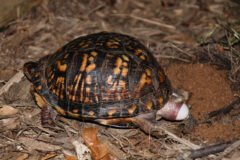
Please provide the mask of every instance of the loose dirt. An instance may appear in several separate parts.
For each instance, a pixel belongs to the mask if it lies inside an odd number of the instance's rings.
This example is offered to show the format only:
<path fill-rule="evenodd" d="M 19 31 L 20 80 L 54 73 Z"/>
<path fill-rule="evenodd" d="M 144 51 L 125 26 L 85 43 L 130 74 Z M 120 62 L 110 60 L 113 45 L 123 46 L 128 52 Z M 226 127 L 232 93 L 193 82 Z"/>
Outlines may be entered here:
<path fill-rule="evenodd" d="M 220 119 L 215 120 L 210 123 L 200 123 L 205 118 L 207 114 L 211 112 L 219 109 L 230 104 L 234 99 L 234 95 L 230 88 L 230 83 L 227 79 L 227 72 L 218 70 L 208 64 L 203 64 L 199 63 L 193 64 L 187 64 L 171 63 L 166 67 L 166 72 L 168 76 L 171 81 L 174 88 L 183 89 L 190 92 L 190 99 L 188 103 L 191 105 L 190 111 L 193 116 L 197 121 L 198 124 L 192 134 L 192 136 L 198 139 L 199 138 L 205 141 L 217 143 L 233 140 L 239 137 L 240 129 L 240 122 L 234 117 L 234 113 L 230 112 L 230 114 Z"/>

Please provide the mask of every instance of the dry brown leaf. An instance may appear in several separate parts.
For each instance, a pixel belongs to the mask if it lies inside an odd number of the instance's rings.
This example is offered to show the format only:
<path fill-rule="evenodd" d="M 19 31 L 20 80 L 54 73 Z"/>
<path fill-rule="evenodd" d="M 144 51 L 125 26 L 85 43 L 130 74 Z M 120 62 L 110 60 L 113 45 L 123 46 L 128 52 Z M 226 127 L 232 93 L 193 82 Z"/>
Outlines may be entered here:
<path fill-rule="evenodd" d="M 12 107 L 8 105 L 3 105 L 2 109 L 1 107 L 0 110 L 0 118 L 10 117 L 11 116 L 17 114 L 19 110 Z"/>
<path fill-rule="evenodd" d="M 8 119 L 4 119 L 0 120 L 0 128 L 2 128 L 2 130 L 9 130 L 16 129 L 20 124 L 20 122 L 18 118 L 6 118 Z"/>
<path fill-rule="evenodd" d="M 52 151 L 60 150 L 61 148 L 61 147 L 47 143 L 35 140 L 30 138 L 24 137 L 20 137 L 19 140 L 19 142 L 25 145 L 29 151 L 36 150 L 42 151 L 45 152 L 54 152 Z"/>
<path fill-rule="evenodd" d="M 78 160 L 78 158 L 76 158 L 76 157 L 65 154 L 64 153 L 64 158 L 65 156 L 66 160 Z"/>
<path fill-rule="evenodd" d="M 98 138 L 97 135 L 98 131 L 97 128 L 85 128 L 83 132 L 82 133 L 82 137 L 85 143 L 91 151 L 91 155 L 93 160 L 110 160 L 110 157 L 108 156 L 113 155 L 111 156 L 115 157 L 107 148 Z"/>

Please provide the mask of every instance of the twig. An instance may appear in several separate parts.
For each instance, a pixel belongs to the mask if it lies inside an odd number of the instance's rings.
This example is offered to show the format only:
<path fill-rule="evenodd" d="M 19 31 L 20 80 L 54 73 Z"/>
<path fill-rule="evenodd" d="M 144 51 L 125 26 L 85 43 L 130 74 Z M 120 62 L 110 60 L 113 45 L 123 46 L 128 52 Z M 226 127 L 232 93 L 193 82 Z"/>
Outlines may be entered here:
<path fill-rule="evenodd" d="M 192 58 L 194 57 L 195 59 L 195 56 L 188 53 L 184 51 L 172 43 L 170 43 L 171 47 L 175 48 L 176 49 L 182 53 Z"/>
<path fill-rule="evenodd" d="M 226 114 L 230 112 L 233 108 L 235 105 L 240 103 L 240 98 L 238 98 L 238 99 L 234 101 L 230 104 L 227 106 L 215 111 L 213 111 L 208 114 L 209 118 L 211 118 L 221 114 Z"/>
<path fill-rule="evenodd" d="M 138 20 L 151 24 L 156 25 L 160 27 L 162 27 L 172 31 L 176 31 L 176 27 L 171 25 L 162 23 L 148 19 L 140 17 L 134 15 L 120 14 L 114 14 L 114 16 L 128 17 Z"/>
<path fill-rule="evenodd" d="M 200 147 L 200 146 L 190 142 L 190 141 L 187 140 L 179 137 L 176 135 L 164 129 L 162 130 L 166 131 L 164 132 L 173 138 L 175 140 L 181 143 L 182 144 L 183 144 L 187 146 L 192 149 L 199 149 Z"/>
<path fill-rule="evenodd" d="M 159 58 L 172 59 L 174 59 L 188 63 L 192 62 L 186 59 L 181 58 L 173 56 L 161 55 L 156 55 L 153 57 Z"/>
<path fill-rule="evenodd" d="M 231 152 L 235 149 L 240 146 L 240 140 L 237 141 L 233 143 L 227 148 L 224 150 L 224 152 L 216 159 L 222 159 L 222 157 L 223 157 Z"/>
<path fill-rule="evenodd" d="M 0 95 L 4 94 L 3 93 L 8 91 L 11 86 L 15 83 L 19 83 L 24 75 L 22 71 L 20 71 L 14 75 L 0 90 Z"/>
<path fill-rule="evenodd" d="M 210 146 L 209 146 L 195 150 L 190 154 L 189 158 L 196 159 L 196 158 L 200 158 L 206 156 L 210 154 L 218 153 L 223 151 L 232 144 L 230 143 L 232 142 L 228 142 L 226 143 L 218 144 Z"/>

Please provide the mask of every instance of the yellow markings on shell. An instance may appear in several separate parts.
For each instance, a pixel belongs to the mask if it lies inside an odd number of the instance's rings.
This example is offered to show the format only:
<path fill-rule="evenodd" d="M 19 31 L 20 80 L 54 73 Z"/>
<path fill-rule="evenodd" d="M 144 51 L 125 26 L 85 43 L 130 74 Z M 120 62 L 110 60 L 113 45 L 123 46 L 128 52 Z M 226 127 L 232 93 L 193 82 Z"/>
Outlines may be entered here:
<path fill-rule="evenodd" d="M 146 70 L 147 76 L 151 76 L 151 73 L 150 69 L 146 69 L 145 72 Z"/>
<path fill-rule="evenodd" d="M 89 61 L 93 61 L 94 59 L 92 56 L 88 58 Z"/>
<path fill-rule="evenodd" d="M 85 99 L 85 103 L 89 103 L 90 101 L 89 97 L 86 97 Z"/>
<path fill-rule="evenodd" d="M 59 113 L 64 116 L 66 116 L 66 112 L 61 108 L 58 106 L 54 106 L 58 113 Z"/>
<path fill-rule="evenodd" d="M 113 85 L 112 76 L 111 74 L 107 79 L 107 84 L 112 85 Z"/>
<path fill-rule="evenodd" d="M 122 59 L 119 57 L 118 57 L 115 64 L 116 66 L 113 70 L 114 74 L 116 75 L 120 74 L 120 70 L 121 72 L 120 68 L 122 64 Z"/>
<path fill-rule="evenodd" d="M 64 83 L 62 83 L 61 88 L 60 100 L 61 99 L 65 98 L 64 97 L 64 90 L 65 88 Z"/>
<path fill-rule="evenodd" d="M 38 77 L 40 76 L 40 73 L 38 72 L 33 76 Z"/>
<path fill-rule="evenodd" d="M 119 87 L 125 89 L 126 89 L 126 81 L 120 80 L 119 81 Z"/>
<path fill-rule="evenodd" d="M 91 88 L 90 87 L 86 87 L 86 93 L 85 97 L 86 95 L 85 99 L 85 103 L 86 103 L 90 102 L 90 98 L 89 100 L 90 96 Z"/>
<path fill-rule="evenodd" d="M 52 74 L 50 78 L 47 80 L 49 84 L 53 79 L 54 77 L 54 74 Z"/>
<path fill-rule="evenodd" d="M 61 89 L 60 99 L 64 99 L 63 89 L 62 91 Z"/>
<path fill-rule="evenodd" d="M 57 85 L 58 84 L 64 83 L 64 77 L 58 77 L 56 81 Z"/>
<path fill-rule="evenodd" d="M 125 77 L 127 76 L 128 72 L 128 68 L 123 68 L 122 71 L 122 76 Z"/>
<path fill-rule="evenodd" d="M 56 94 L 59 98 L 60 94 L 61 89 L 60 91 L 61 84 L 59 82 L 58 87 L 56 93 Z"/>
<path fill-rule="evenodd" d="M 87 59 L 88 55 L 86 54 L 83 55 L 83 59 L 80 69 L 80 71 L 84 72 L 83 71 L 85 70 L 87 63 Z"/>
<path fill-rule="evenodd" d="M 98 94 L 97 89 L 97 85 L 95 85 L 94 88 L 95 97 L 95 101 L 98 102 L 98 97 L 97 92 Z"/>
<path fill-rule="evenodd" d="M 138 55 L 141 53 L 139 50 L 135 50 L 135 54 Z"/>
<path fill-rule="evenodd" d="M 89 84 L 93 83 L 92 82 L 92 78 L 91 75 L 87 75 L 86 79 L 86 83 Z"/>
<path fill-rule="evenodd" d="M 78 113 L 79 110 L 77 109 L 73 109 L 72 113 L 73 112 L 74 113 Z"/>
<path fill-rule="evenodd" d="M 70 93 L 73 89 L 73 84 L 68 87 L 68 91 L 69 99 L 72 100 L 73 95 L 70 94 Z"/>
<path fill-rule="evenodd" d="M 97 56 L 98 54 L 98 53 L 94 51 L 90 53 L 92 54 L 90 55 Z"/>
<path fill-rule="evenodd" d="M 81 85 L 80 97 L 80 101 L 83 102 L 83 98 L 84 86 L 84 80 Z"/>
<path fill-rule="evenodd" d="M 107 47 L 112 48 L 118 48 L 118 46 L 116 46 L 120 43 L 116 41 L 115 41 L 112 39 L 110 39 L 108 43 L 107 41 Z"/>
<path fill-rule="evenodd" d="M 123 65 L 125 67 L 127 67 L 128 63 L 127 62 L 123 62 L 122 66 Z"/>
<path fill-rule="evenodd" d="M 85 48 L 89 46 L 89 44 L 86 44 L 81 47 L 84 48 Z"/>
<path fill-rule="evenodd" d="M 96 64 L 95 63 L 91 63 L 91 64 L 87 66 L 86 71 L 86 73 L 88 73 L 92 71 L 96 68 Z"/>
<path fill-rule="evenodd" d="M 114 74 L 116 75 L 120 74 L 120 70 L 121 72 L 120 68 L 117 68 L 117 67 L 113 69 Z"/>
<path fill-rule="evenodd" d="M 149 101 L 146 106 L 147 110 L 149 110 L 150 111 L 153 105 L 152 101 Z"/>
<path fill-rule="evenodd" d="M 122 55 L 122 56 L 125 61 L 129 61 L 129 57 L 125 56 L 127 55 Z"/>
<path fill-rule="evenodd" d="M 160 83 L 163 83 L 165 79 L 165 76 L 163 72 L 162 71 L 158 71 L 159 79 Z"/>
<path fill-rule="evenodd" d="M 67 53 L 66 55 L 65 53 L 64 59 L 66 59 L 69 55 L 69 53 Z"/>
<path fill-rule="evenodd" d="M 119 93 L 117 93 L 117 100 L 121 100 L 121 97 Z"/>
<path fill-rule="evenodd" d="M 36 87 L 36 90 L 41 90 L 42 89 L 42 85 L 38 85 L 40 86 Z"/>
<path fill-rule="evenodd" d="M 116 64 L 114 64 L 118 67 L 120 67 L 122 64 L 122 60 L 119 56 L 116 61 Z"/>
<path fill-rule="evenodd" d="M 143 73 L 140 80 L 139 87 L 138 86 L 137 91 L 140 91 L 144 86 L 146 82 L 148 85 L 151 84 L 152 80 L 151 82 L 151 79 L 146 76 L 146 73 Z"/>
<path fill-rule="evenodd" d="M 106 56 L 111 58 L 115 57 L 111 54 L 107 54 Z"/>
<path fill-rule="evenodd" d="M 139 87 L 136 89 L 139 91 L 142 89 L 145 83 L 146 78 L 146 74 L 144 72 L 141 77 Z"/>
<path fill-rule="evenodd" d="M 151 80 L 150 78 L 147 78 L 146 81 L 147 84 L 150 85 L 152 81 Z"/>
<path fill-rule="evenodd" d="M 136 105 L 132 105 L 131 107 L 127 109 L 130 115 L 132 115 L 136 109 L 137 108 Z"/>
<path fill-rule="evenodd" d="M 56 94 L 56 90 L 54 88 L 52 91 L 53 94 Z"/>
<path fill-rule="evenodd" d="M 85 42 L 83 41 L 78 45 L 81 46 L 85 44 Z"/>
<path fill-rule="evenodd" d="M 79 114 L 70 112 L 69 111 L 67 112 L 68 116 L 75 118 L 79 118 L 81 116 Z"/>
<path fill-rule="evenodd" d="M 119 42 L 122 40 L 118 39 L 120 38 L 114 37 L 114 41 L 115 40 Z"/>
<path fill-rule="evenodd" d="M 62 64 L 62 66 L 60 61 L 57 61 L 57 67 L 59 71 L 64 72 L 65 72 L 67 68 L 67 64 Z"/>
<path fill-rule="evenodd" d="M 75 101 L 76 99 L 76 95 L 78 88 L 80 80 L 81 80 L 82 74 L 77 75 L 74 77 L 77 77 L 77 81 L 74 87 L 73 98 L 72 96 L 72 101 Z"/>
<path fill-rule="evenodd" d="M 91 111 L 89 113 L 90 116 L 94 116 L 95 112 Z"/>
<path fill-rule="evenodd" d="M 160 97 L 158 99 L 159 104 L 162 105 L 163 103 L 163 99 L 164 98 Z"/>
<path fill-rule="evenodd" d="M 138 57 L 142 60 L 145 60 L 147 58 L 143 55 L 142 55 Z"/>
<path fill-rule="evenodd" d="M 45 98 L 44 98 L 38 94 L 34 92 L 34 96 L 38 106 L 41 108 L 42 108 L 47 106 L 47 102 L 46 102 Z"/>
<path fill-rule="evenodd" d="M 86 87 L 86 94 L 89 95 L 91 90 L 91 88 L 90 87 Z"/>
<path fill-rule="evenodd" d="M 116 113 L 117 110 L 115 109 L 111 109 L 113 110 L 109 110 L 107 114 L 109 114 L 107 115 L 111 117 L 114 113 Z"/>
<path fill-rule="evenodd" d="M 115 91 L 117 87 L 117 83 L 116 81 L 113 85 L 113 87 L 109 90 L 114 91 Z"/>
<path fill-rule="evenodd" d="M 107 44 L 107 48 L 108 46 L 109 48 L 113 45 L 112 44 L 111 42 L 107 42 L 106 46 Z"/>

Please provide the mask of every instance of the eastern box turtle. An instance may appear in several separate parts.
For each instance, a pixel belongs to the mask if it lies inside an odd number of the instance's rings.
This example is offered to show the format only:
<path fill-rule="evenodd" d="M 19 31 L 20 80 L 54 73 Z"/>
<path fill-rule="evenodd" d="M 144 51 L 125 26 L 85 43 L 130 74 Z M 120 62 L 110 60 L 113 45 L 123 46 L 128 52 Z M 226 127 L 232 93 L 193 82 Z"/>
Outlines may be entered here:
<path fill-rule="evenodd" d="M 32 85 L 31 91 L 37 103 L 42 109 L 42 122 L 44 126 L 48 126 L 52 124 L 51 108 L 55 108 L 57 112 L 64 116 L 78 119 L 86 121 L 92 121 L 104 125 L 119 127 L 130 127 L 137 126 L 147 131 L 158 117 L 162 117 L 168 120 L 181 120 L 186 118 L 189 112 L 188 108 L 184 101 L 187 100 L 180 94 L 172 89 L 169 81 L 161 68 L 149 50 L 136 39 L 126 35 L 115 33 L 102 32 L 80 37 L 70 42 L 61 48 L 54 54 L 46 56 L 35 62 L 29 62 L 24 65 L 24 72 L 27 78 L 31 81 Z"/>

